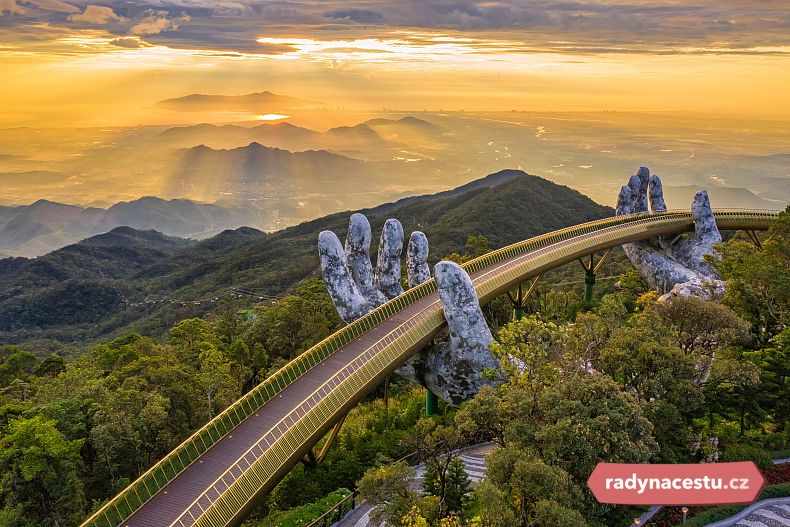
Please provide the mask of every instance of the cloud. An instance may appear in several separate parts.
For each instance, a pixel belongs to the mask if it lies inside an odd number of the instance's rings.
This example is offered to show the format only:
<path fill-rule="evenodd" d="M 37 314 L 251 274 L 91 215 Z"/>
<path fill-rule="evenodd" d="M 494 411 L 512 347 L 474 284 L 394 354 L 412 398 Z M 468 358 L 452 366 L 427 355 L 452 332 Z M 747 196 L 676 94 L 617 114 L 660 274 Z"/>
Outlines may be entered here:
<path fill-rule="evenodd" d="M 190 21 L 190 15 L 183 15 L 177 18 L 173 19 L 168 18 L 169 12 L 164 10 L 147 10 L 144 17 L 131 27 L 130 33 L 136 35 L 156 35 L 164 32 L 177 30 L 182 22 Z"/>
<path fill-rule="evenodd" d="M 16 0 L 0 0 L 0 16 L 7 14 L 11 15 L 18 14 L 24 14 L 27 10 L 16 2 Z"/>
<path fill-rule="evenodd" d="M 110 44 L 119 47 L 130 49 L 135 49 L 142 48 L 151 46 L 147 42 L 135 37 L 121 37 L 110 41 Z"/>
<path fill-rule="evenodd" d="M 65 13 L 74 13 L 79 11 L 79 8 L 59 0 L 27 0 L 25 3 L 33 5 L 40 9 Z"/>
<path fill-rule="evenodd" d="M 346 10 L 340 10 L 324 13 L 324 16 L 333 19 L 347 19 L 358 23 L 369 24 L 374 23 L 372 24 L 383 22 L 384 18 L 382 14 L 374 11 L 359 9 L 348 9 Z"/>
<path fill-rule="evenodd" d="M 665 54 L 712 53 L 724 55 L 757 54 L 756 48 L 776 47 L 783 53 L 790 44 L 790 17 L 785 0 L 694 0 L 693 4 L 676 0 L 647 2 L 640 0 L 403 0 L 324 0 L 320 2 L 293 0 L 101 0 L 107 16 L 125 15 L 131 27 L 122 33 L 118 18 L 101 18 L 100 6 L 88 5 L 91 0 L 66 0 L 79 5 L 79 9 L 60 0 L 0 0 L 2 13 L 19 14 L 24 9 L 26 18 L 39 22 L 37 31 L 44 33 L 43 27 L 62 24 L 64 17 L 51 10 L 72 13 L 71 20 L 111 26 L 110 37 L 143 36 L 152 44 L 181 49 L 272 55 L 291 51 L 261 45 L 256 41 L 262 37 L 299 37 L 317 40 L 390 39 L 405 35 L 475 37 L 464 54 L 500 53 L 508 47 L 515 53 L 546 52 L 588 54 L 624 53 Z M 26 48 L 22 23 L 8 29 L 21 35 L 11 40 Z M 0 17 L 0 26 L 10 26 L 16 17 Z M 487 46 L 486 41 L 499 43 L 494 47 Z"/>
<path fill-rule="evenodd" d="M 72 14 L 68 16 L 68 20 L 72 22 L 80 22 L 100 25 L 104 25 L 111 21 L 117 21 L 122 22 L 126 20 L 125 18 L 116 14 L 111 7 L 92 5 L 87 5 L 83 13 Z"/>

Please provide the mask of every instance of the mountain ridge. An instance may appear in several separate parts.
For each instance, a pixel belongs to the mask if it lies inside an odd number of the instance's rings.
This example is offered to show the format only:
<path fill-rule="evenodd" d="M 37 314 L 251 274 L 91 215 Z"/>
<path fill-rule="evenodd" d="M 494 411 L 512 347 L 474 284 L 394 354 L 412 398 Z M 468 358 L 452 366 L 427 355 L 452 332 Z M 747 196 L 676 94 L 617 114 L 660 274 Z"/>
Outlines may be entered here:
<path fill-rule="evenodd" d="M 10 256 L 38 256 L 96 234 L 109 231 L 118 226 L 128 226 L 144 229 L 154 228 L 167 234 L 176 236 L 204 238 L 226 229 L 242 226 L 253 221 L 254 211 L 243 208 L 204 203 L 179 198 L 167 199 L 154 196 L 145 196 L 135 200 L 118 202 L 107 208 L 85 207 L 60 203 L 42 199 L 30 204 L 12 207 L 0 207 L 0 252 Z"/>
<path fill-rule="evenodd" d="M 295 97 L 280 95 L 267 91 L 238 95 L 224 95 L 195 93 L 159 101 L 153 106 L 178 111 L 199 111 L 214 110 L 263 112 L 304 106 L 319 103 L 315 101 L 311 101 Z"/>
<path fill-rule="evenodd" d="M 18 342 L 34 338 L 87 342 L 128 331 L 161 336 L 175 321 L 205 314 L 208 304 L 196 302 L 237 288 L 249 291 L 284 292 L 318 272 L 316 241 L 319 232 L 330 228 L 343 238 L 351 210 L 325 216 L 269 234 L 245 228 L 227 231 L 206 240 L 151 250 L 132 242 L 95 249 L 90 242 L 70 246 L 35 260 L 0 262 L 7 270 L 0 274 L 0 310 L 0 342 Z M 383 222 L 391 216 L 400 219 L 406 233 L 423 229 L 431 244 L 431 263 L 462 249 L 469 235 L 485 235 L 495 248 L 554 229 L 611 215 L 612 209 L 600 205 L 572 189 L 517 170 L 502 171 L 450 191 L 404 199 L 360 211 L 369 216 L 376 242 Z M 123 272 L 115 269 L 125 260 Z"/>

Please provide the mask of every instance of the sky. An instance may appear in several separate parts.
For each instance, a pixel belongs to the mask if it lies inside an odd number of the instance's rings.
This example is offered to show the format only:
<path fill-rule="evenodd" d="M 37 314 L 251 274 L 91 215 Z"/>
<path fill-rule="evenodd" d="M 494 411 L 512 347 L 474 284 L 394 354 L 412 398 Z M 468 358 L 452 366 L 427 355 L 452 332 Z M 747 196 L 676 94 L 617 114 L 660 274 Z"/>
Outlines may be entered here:
<path fill-rule="evenodd" d="M 790 5 L 784 0 L 609 1 L 534 0 L 401 0 L 320 1 L 204 0 L 87 2 L 67 0 L 0 0 L 0 127 L 126 125 L 190 121 L 196 117 L 153 108 L 158 100 L 194 93 L 233 95 L 265 91 L 316 101 L 329 108 L 492 111 L 507 110 L 548 111 L 671 111 L 790 119 Z"/>

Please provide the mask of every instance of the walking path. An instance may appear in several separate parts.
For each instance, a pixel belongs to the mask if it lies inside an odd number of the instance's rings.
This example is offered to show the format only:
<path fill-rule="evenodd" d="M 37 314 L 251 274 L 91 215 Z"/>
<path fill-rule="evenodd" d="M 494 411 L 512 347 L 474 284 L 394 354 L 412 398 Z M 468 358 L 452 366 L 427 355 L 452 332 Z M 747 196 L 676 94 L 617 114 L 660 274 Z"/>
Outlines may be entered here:
<path fill-rule="evenodd" d="M 763 500 L 748 507 L 739 513 L 727 519 L 709 524 L 708 527 L 790 527 L 790 497 Z"/>
<path fill-rule="evenodd" d="M 475 485 L 485 477 L 486 467 L 485 456 L 493 450 L 495 446 L 494 443 L 484 443 L 463 449 L 460 458 L 472 484 Z M 370 515 L 373 506 L 366 502 L 362 502 L 358 507 L 339 521 L 335 523 L 332 527 L 377 527 L 371 522 Z M 421 491 L 424 480 L 425 472 L 425 465 L 421 464 L 415 467 L 416 476 L 412 483 L 412 490 Z"/>

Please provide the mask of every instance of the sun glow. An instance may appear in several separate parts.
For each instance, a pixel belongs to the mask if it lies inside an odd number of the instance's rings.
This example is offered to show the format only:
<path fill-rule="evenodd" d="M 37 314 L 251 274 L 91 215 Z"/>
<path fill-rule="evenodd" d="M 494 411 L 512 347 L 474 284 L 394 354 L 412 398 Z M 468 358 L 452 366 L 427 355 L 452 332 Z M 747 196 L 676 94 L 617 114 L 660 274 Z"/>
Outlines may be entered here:
<path fill-rule="evenodd" d="M 278 114 L 274 114 L 268 114 L 256 115 L 256 120 L 269 121 L 274 121 L 284 119 L 291 117 L 288 115 Z"/>

